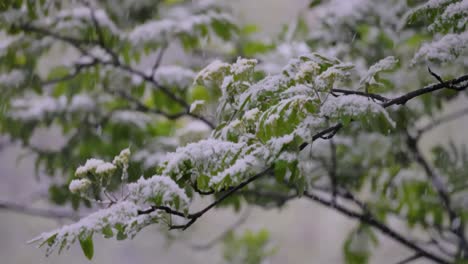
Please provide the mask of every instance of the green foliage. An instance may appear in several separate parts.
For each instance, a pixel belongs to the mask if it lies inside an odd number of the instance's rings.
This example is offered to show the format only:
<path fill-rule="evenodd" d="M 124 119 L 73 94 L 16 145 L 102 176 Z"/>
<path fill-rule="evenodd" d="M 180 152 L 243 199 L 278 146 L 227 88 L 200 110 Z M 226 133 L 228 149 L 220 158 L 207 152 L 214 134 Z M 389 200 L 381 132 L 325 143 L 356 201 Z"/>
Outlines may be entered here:
<path fill-rule="evenodd" d="M 429 233 L 433 229 L 449 232 L 455 238 L 454 247 L 464 244 L 459 230 L 464 228 L 468 215 L 464 201 L 468 153 L 465 146 L 453 142 L 432 146 L 431 161 L 419 149 L 418 142 L 426 131 L 418 128 L 423 119 L 433 120 L 466 86 L 466 81 L 445 81 L 466 74 L 466 0 L 429 1 L 387 0 L 342 2 L 309 0 L 309 7 L 316 20 L 312 26 L 307 21 L 308 10 L 304 10 L 276 36 L 264 38 L 257 25 L 239 26 L 228 7 L 218 2 L 109 0 L 99 1 L 90 7 L 61 1 L 8 0 L 0 2 L 0 132 L 35 154 L 35 173 L 62 178 L 49 187 L 49 200 L 56 205 L 70 205 L 76 210 L 101 202 L 108 206 L 75 223 L 37 237 L 47 254 L 65 249 L 78 240 L 87 259 L 94 256 L 93 234 L 120 240 L 134 237 L 142 228 L 157 222 L 175 229 L 187 229 L 206 212 L 222 206 L 232 207 L 237 211 L 251 204 L 267 208 L 285 206 L 289 200 L 318 190 L 329 197 L 321 202 L 337 210 L 347 201 L 354 206 L 348 216 L 373 220 L 360 223 L 342 244 L 345 263 L 368 263 L 377 243 L 374 230 L 389 225 L 392 217 L 402 219 L 407 228 Z M 225 238 L 224 258 L 228 263 L 261 263 L 276 251 L 270 246 L 268 231 L 246 232 L 241 236 L 231 232 Z M 34 137 L 39 130 L 58 131 L 65 140 L 57 146 L 35 146 Z M 187 57 L 174 65 L 164 60 L 164 52 L 174 45 L 180 46 Z M 189 205 L 197 195 L 211 195 L 213 202 L 204 210 L 192 212 Z M 420 95 L 410 92 L 436 82 L 451 89 L 425 88 Z M 462 263 L 468 253 L 460 249 L 449 260 Z M 51 65 L 45 62 L 58 53 L 65 54 L 62 62 Z M 430 62 L 437 74 L 418 64 Z M 410 96 L 409 100 L 391 101 L 403 94 Z M 187 222 L 178 225 L 175 216 Z"/>
<path fill-rule="evenodd" d="M 377 239 L 375 235 L 369 227 L 362 225 L 351 231 L 346 240 L 344 244 L 344 259 L 347 264 L 364 264 L 369 262 L 371 246 L 378 243 Z"/>
<path fill-rule="evenodd" d="M 271 248 L 269 234 L 267 230 L 263 229 L 258 232 L 247 230 L 241 236 L 237 235 L 233 232 L 228 233 L 228 234 L 224 239 L 224 260 L 228 263 L 236 264 L 234 263 L 258 264 L 262 263 L 269 257 L 275 254 L 276 250 L 275 246 Z"/>
<path fill-rule="evenodd" d="M 84 254 L 89 260 L 91 260 L 94 254 L 94 249 L 92 237 L 93 234 L 92 233 L 85 236 L 80 236 L 79 241 Z"/>

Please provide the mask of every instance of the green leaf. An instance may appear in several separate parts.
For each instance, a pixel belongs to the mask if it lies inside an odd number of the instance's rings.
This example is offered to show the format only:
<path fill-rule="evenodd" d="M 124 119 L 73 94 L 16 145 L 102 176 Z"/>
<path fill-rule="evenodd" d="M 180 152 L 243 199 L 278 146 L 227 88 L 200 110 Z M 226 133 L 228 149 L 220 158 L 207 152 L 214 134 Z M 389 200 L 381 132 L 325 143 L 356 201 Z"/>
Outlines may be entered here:
<path fill-rule="evenodd" d="M 106 225 L 101 231 L 105 238 L 109 238 L 113 237 L 113 233 L 112 229 L 110 225 Z"/>
<path fill-rule="evenodd" d="M 312 8 L 317 6 L 321 4 L 323 0 L 312 0 L 309 4 L 309 8 Z"/>
<path fill-rule="evenodd" d="M 85 256 L 90 260 L 93 258 L 94 252 L 93 240 L 92 239 L 93 233 L 90 233 L 90 234 L 84 237 L 80 236 L 79 239 L 80 245 Z"/>

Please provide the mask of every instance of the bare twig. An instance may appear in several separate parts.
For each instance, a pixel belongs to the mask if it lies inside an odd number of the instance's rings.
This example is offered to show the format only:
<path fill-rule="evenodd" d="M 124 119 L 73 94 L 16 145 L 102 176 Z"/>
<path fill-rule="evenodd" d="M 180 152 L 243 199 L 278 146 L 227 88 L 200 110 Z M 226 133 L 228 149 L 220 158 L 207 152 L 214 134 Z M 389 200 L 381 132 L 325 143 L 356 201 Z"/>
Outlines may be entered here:
<path fill-rule="evenodd" d="M 157 70 L 161 64 L 163 57 L 168 46 L 167 44 L 163 44 L 163 46 L 158 50 L 155 61 L 152 68 L 152 76 L 154 76 Z"/>

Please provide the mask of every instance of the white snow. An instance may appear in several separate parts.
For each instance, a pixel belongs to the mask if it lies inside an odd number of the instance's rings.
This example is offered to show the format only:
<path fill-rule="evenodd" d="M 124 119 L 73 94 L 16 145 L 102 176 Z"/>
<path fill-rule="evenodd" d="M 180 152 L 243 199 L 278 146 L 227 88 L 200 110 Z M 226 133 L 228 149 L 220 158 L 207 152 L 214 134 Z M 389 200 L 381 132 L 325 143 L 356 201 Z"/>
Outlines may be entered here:
<path fill-rule="evenodd" d="M 80 177 L 84 177 L 89 173 L 95 173 L 98 175 L 103 175 L 115 171 L 116 167 L 114 164 L 110 163 L 104 161 L 99 159 L 91 158 L 86 161 L 85 165 L 83 165 L 77 168 L 75 172 L 75 176 Z"/>
<path fill-rule="evenodd" d="M 91 181 L 87 179 L 75 179 L 71 181 L 69 185 L 69 190 L 73 193 L 78 193 L 84 191 L 91 185 Z"/>
<path fill-rule="evenodd" d="M 18 70 L 13 70 L 7 73 L 0 74 L 0 86 L 11 87 L 12 87 L 16 86 L 20 84 L 24 81 L 26 77 L 24 73 L 22 71 Z"/>
<path fill-rule="evenodd" d="M 209 11 L 204 14 L 192 15 L 179 18 L 167 18 L 151 21 L 136 27 L 128 34 L 127 38 L 135 44 L 138 44 L 148 42 L 154 42 L 161 43 L 167 41 L 171 37 L 181 33 L 194 35 L 196 31 L 196 28 L 202 25 L 207 25 L 215 21 L 227 21 L 232 22 L 232 18 L 228 15 L 224 13 L 218 13 L 213 11 Z"/>
<path fill-rule="evenodd" d="M 377 82 L 375 79 L 376 74 L 380 72 L 388 70 L 393 69 L 398 62 L 396 58 L 392 56 L 389 56 L 383 59 L 382 59 L 370 67 L 366 74 L 361 78 L 360 83 L 362 85 L 368 84 L 370 85 L 377 84 Z"/>
<path fill-rule="evenodd" d="M 117 123 L 121 123 L 131 125 L 133 125 L 141 129 L 146 128 L 146 127 L 151 121 L 152 120 L 150 116 L 144 113 L 137 111 L 123 110 L 113 111 L 111 118 L 111 121 Z"/>
<path fill-rule="evenodd" d="M 185 89 L 191 85 L 196 74 L 190 69 L 174 65 L 171 66 L 160 66 L 155 73 L 154 78 L 156 80 L 160 83 L 166 86 L 174 86 L 180 89 Z"/>
<path fill-rule="evenodd" d="M 180 208 L 187 208 L 189 203 L 189 199 L 184 190 L 177 185 L 172 179 L 166 176 L 154 175 L 148 179 L 140 178 L 137 182 L 128 184 L 128 188 L 129 194 L 128 200 L 132 201 L 135 203 L 151 203 L 151 200 L 155 198 L 156 196 L 161 195 L 162 199 L 161 201 L 163 205 L 171 204 L 177 196 L 181 200 Z"/>
<path fill-rule="evenodd" d="M 468 44 L 468 31 L 458 34 L 453 33 L 444 35 L 443 37 L 430 43 L 425 43 L 414 56 L 412 62 L 413 64 L 422 61 L 431 61 L 450 62 L 456 59 L 462 52 L 466 51 Z"/>
<path fill-rule="evenodd" d="M 35 120 L 39 120 L 43 118 L 49 114 L 56 112 L 65 111 L 67 104 L 67 100 L 65 96 L 60 96 L 59 98 L 55 98 L 50 96 L 45 96 L 27 95 L 20 98 L 12 99 L 11 104 L 12 108 L 9 114 L 12 118 L 27 121 Z"/>
<path fill-rule="evenodd" d="M 201 110 L 205 104 L 205 101 L 203 100 L 196 100 L 190 105 L 190 109 L 189 111 L 190 113 L 194 113 L 199 112 L 200 108 Z"/>

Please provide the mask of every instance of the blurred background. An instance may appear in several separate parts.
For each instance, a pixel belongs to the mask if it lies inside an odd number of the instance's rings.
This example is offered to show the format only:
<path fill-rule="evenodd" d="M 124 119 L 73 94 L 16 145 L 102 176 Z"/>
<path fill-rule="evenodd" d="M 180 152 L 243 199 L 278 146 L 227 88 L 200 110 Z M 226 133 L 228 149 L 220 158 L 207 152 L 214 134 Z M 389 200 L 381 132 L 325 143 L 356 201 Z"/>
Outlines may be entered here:
<path fill-rule="evenodd" d="M 67 263 L 71 264 L 86 263 L 194 263 L 222 263 L 221 243 L 207 249 L 197 249 L 197 246 L 210 241 L 239 220 L 242 214 L 234 214 L 231 210 L 221 209 L 207 214 L 190 229 L 180 234 L 184 239 L 170 241 L 159 227 L 149 227 L 137 235 L 134 240 L 123 241 L 107 240 L 97 236 L 95 241 L 96 253 L 92 261 L 88 261 L 83 255 L 77 243 L 71 249 L 58 256 L 45 257 L 43 250 L 36 249 L 34 245 L 27 245 L 27 241 L 40 233 L 68 223 L 69 220 L 60 221 L 0 210 L 0 263 L 10 264 L 23 263 Z M 248 218 L 239 225 L 239 230 L 251 229 L 257 231 L 263 228 L 271 233 L 272 246 L 279 248 L 269 263 L 343 263 L 342 244 L 347 233 L 356 223 L 336 213 L 305 200 L 296 200 L 289 203 L 282 209 L 265 210 L 258 208 L 250 208 Z M 31 205 L 40 208 L 48 208 L 47 199 L 47 186 L 48 177 L 35 178 L 33 159 L 23 150 L 0 138 L 0 199 Z M 241 21 L 258 25 L 264 34 L 273 34 L 278 32 L 283 24 L 293 20 L 309 2 L 305 0 L 258 0 L 254 1 L 238 0 L 232 2 L 236 15 Z M 423 146 L 427 147 L 443 134 L 445 139 L 452 138 L 456 142 L 468 142 L 466 135 L 466 126 L 460 127 L 463 123 L 468 124 L 466 118 L 453 123 L 449 123 L 435 130 L 424 139 Z M 399 259 L 411 254 L 389 239 L 381 239 L 378 251 L 373 254 L 371 263 L 393 263 Z M 43 144 L 56 144 L 60 137 L 53 131 L 44 131 L 35 136 L 34 140 Z M 179 56 L 175 46 L 165 59 L 170 60 Z M 462 99 L 452 104 L 447 111 L 452 111 L 461 106 Z M 57 54 L 57 60 L 63 55 Z M 66 211 L 70 208 L 58 208 Z"/>

